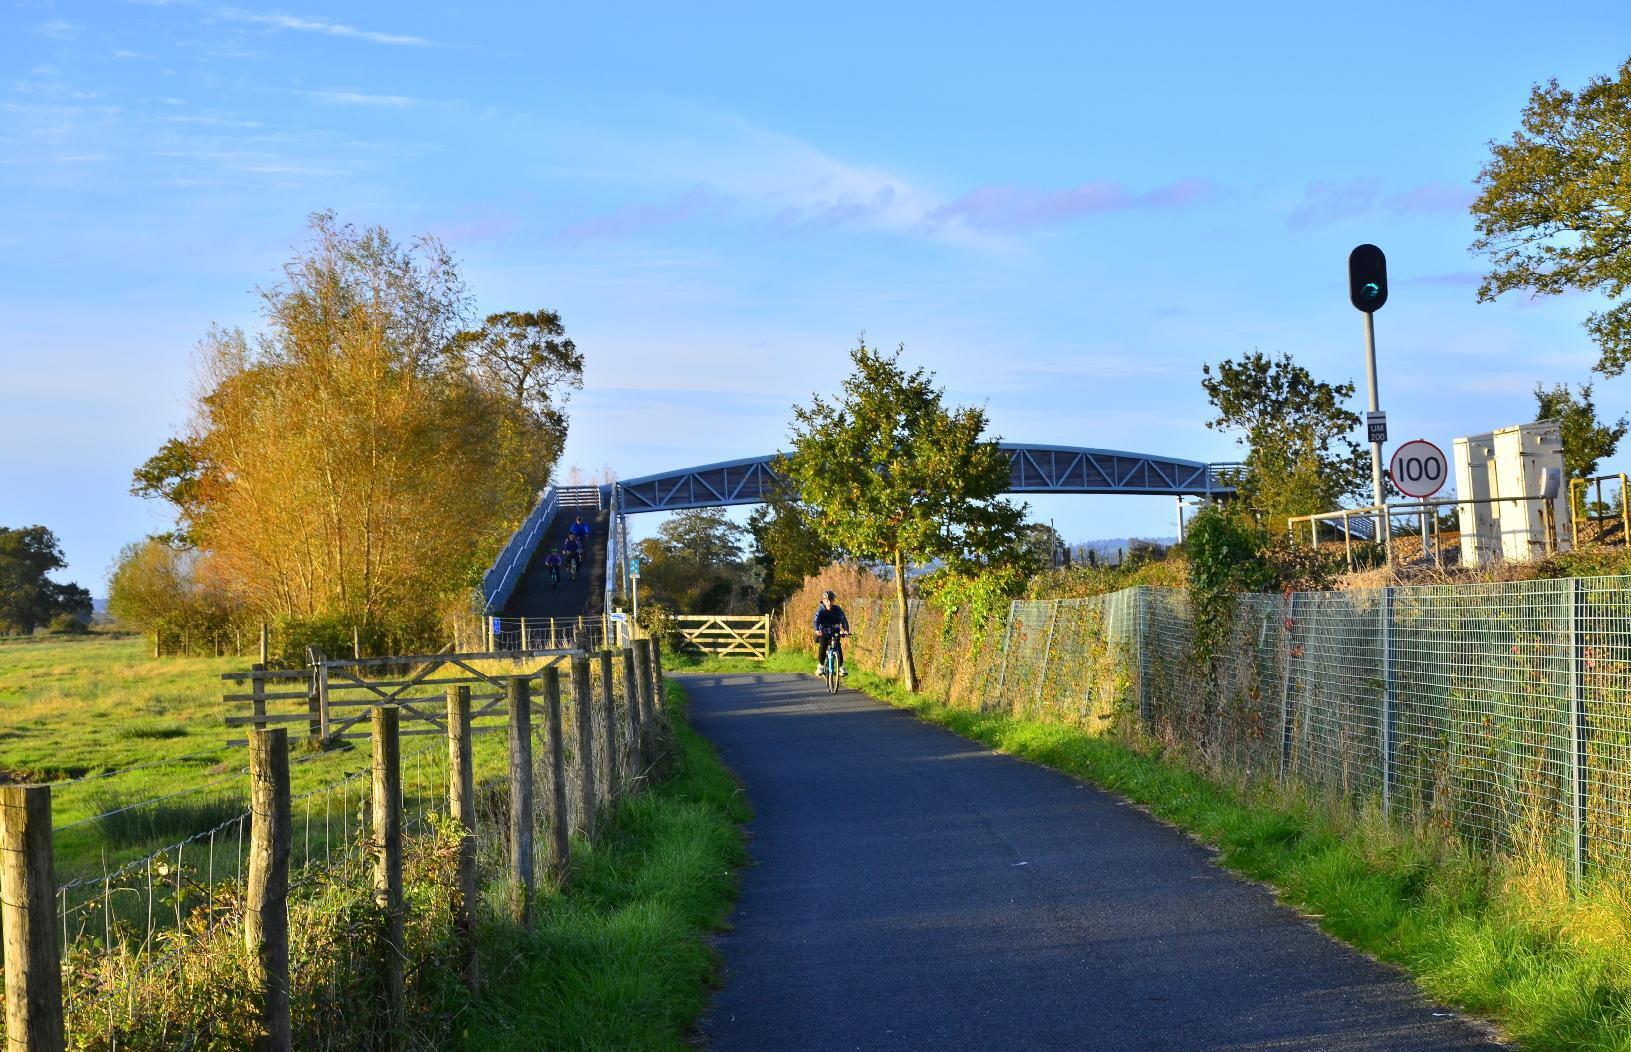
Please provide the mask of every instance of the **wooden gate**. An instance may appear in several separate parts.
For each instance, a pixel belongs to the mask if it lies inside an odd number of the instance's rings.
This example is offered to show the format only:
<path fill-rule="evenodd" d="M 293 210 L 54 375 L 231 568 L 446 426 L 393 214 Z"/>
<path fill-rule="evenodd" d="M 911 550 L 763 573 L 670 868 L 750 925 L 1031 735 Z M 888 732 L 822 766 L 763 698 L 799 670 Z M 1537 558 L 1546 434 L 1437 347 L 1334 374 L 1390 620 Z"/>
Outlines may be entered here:
<path fill-rule="evenodd" d="M 670 619 L 681 638 L 681 648 L 708 654 L 727 656 L 732 655 L 768 658 L 770 650 L 770 615 L 677 615 Z"/>

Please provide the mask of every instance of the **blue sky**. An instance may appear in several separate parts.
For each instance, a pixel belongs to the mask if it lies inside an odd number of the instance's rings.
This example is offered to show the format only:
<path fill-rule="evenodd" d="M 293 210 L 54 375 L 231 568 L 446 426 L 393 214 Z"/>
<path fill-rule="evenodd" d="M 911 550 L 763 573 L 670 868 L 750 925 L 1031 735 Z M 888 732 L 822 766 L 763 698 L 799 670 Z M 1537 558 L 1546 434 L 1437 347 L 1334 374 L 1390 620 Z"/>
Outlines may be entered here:
<path fill-rule="evenodd" d="M 636 5 L 215 3 L 210 0 L 82 4 L 20 1 L 0 10 L 0 509 L 0 525 L 48 524 L 64 540 L 72 576 L 99 593 L 119 545 L 165 526 L 161 511 L 126 495 L 130 470 L 184 423 L 194 345 L 211 323 L 254 324 L 254 287 L 271 280 L 315 209 L 450 243 L 483 310 L 556 308 L 587 357 L 586 389 L 575 399 L 567 462 L 628 476 L 769 451 L 784 442 L 789 405 L 836 386 L 858 333 L 936 370 L 954 401 L 984 403 L 1003 438 L 1232 460 L 1231 440 L 1205 429 L 1200 363 L 1251 351 L 1290 352 L 1325 379 L 1362 379 L 1361 320 L 1346 302 L 1345 254 L 1363 240 L 1388 250 L 1393 295 L 1378 319 L 1382 396 L 1396 437 L 1450 438 L 1531 418 L 1535 380 L 1587 380 L 1594 353 L 1578 322 L 1593 304 L 1585 295 L 1478 305 L 1468 201 L 1489 140 L 1510 135 L 1533 82 L 1554 76 L 1573 86 L 1626 60 L 1631 14 L 1623 2 L 1570 4 L 1567 16 L 1530 4 L 1208 5 Z M 1079 497 L 1032 502 L 1070 538 L 1174 533 L 1171 500 Z M 1631 381 L 1601 381 L 1598 401 L 1615 414 L 1631 407 Z"/>

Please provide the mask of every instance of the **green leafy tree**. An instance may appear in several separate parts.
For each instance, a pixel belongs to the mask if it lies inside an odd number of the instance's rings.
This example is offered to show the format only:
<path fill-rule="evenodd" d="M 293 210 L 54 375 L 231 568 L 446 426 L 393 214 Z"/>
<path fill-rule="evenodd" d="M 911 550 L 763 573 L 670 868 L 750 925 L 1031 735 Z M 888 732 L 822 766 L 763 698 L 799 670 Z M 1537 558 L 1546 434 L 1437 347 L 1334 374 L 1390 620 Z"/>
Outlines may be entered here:
<path fill-rule="evenodd" d="M 0 632 L 7 634 L 29 634 L 61 613 L 88 619 L 94 610 L 90 593 L 78 584 L 63 584 L 51 580 L 48 575 L 66 565 L 58 540 L 47 527 L 37 525 L 20 528 L 0 527 Z"/>
<path fill-rule="evenodd" d="M 193 547 L 197 541 L 196 531 L 207 511 L 205 479 L 207 474 L 207 466 L 197 443 L 186 438 L 172 438 L 163 443 L 158 451 L 134 471 L 130 492 L 138 497 L 165 500 L 176 508 L 178 528 L 161 536 L 161 540 L 186 547 Z"/>
<path fill-rule="evenodd" d="M 1565 469 L 1570 478 L 1585 478 L 1592 475 L 1602 461 L 1612 456 L 1631 424 L 1625 414 L 1611 424 L 1598 418 L 1592 383 L 1580 384 L 1577 396 L 1567 384 L 1556 384 L 1549 388 L 1537 383 L 1534 392 L 1537 402 L 1537 420 L 1554 420 L 1560 423 Z"/>
<path fill-rule="evenodd" d="M 1202 386 L 1218 415 L 1206 425 L 1212 429 L 1237 432 L 1239 443 L 1247 449 L 1244 472 L 1237 485 L 1238 498 L 1259 524 L 1275 533 L 1285 532 L 1287 517 L 1330 510 L 1349 497 L 1364 491 L 1369 475 L 1368 457 L 1352 436 L 1361 419 L 1344 405 L 1356 391 L 1352 383 L 1332 384 L 1319 381 L 1287 354 L 1274 358 L 1255 352 L 1238 359 L 1203 366 Z"/>
<path fill-rule="evenodd" d="M 778 494 L 756 508 L 748 518 L 748 532 L 753 535 L 753 564 L 759 575 L 759 608 L 766 613 L 778 609 L 797 592 L 804 579 L 817 573 L 838 557 L 838 552 L 816 526 L 814 513 L 796 500 Z"/>
<path fill-rule="evenodd" d="M 676 512 L 660 526 L 656 536 L 641 542 L 642 572 L 640 585 L 644 595 L 679 613 L 706 614 L 736 613 L 741 606 L 756 607 L 741 546 L 748 531 L 729 520 L 724 511 L 714 507 Z"/>
<path fill-rule="evenodd" d="M 892 565 L 898 607 L 900 646 L 907 689 L 917 689 L 908 624 L 907 567 L 939 559 L 948 572 L 978 576 L 989 564 L 1010 562 L 1019 556 L 1018 533 L 1025 509 L 999 497 L 1010 484 L 1010 462 L 994 440 L 983 437 L 988 422 L 983 408 L 947 408 L 931 374 L 922 368 L 907 372 L 899 362 L 902 349 L 887 355 L 866 346 L 863 339 L 850 353 L 854 371 L 843 382 L 842 397 L 830 401 L 814 395 L 810 406 L 794 407 L 793 451 L 777 467 L 797 484 L 802 499 L 816 511 L 816 529 L 853 557 Z"/>
<path fill-rule="evenodd" d="M 1479 235 L 1472 248 L 1490 257 L 1492 267 L 1478 290 L 1479 302 L 1492 301 L 1508 291 L 1527 290 L 1536 295 L 1557 295 L 1570 290 L 1598 291 L 1618 303 L 1588 315 L 1584 325 L 1599 347 L 1597 370 L 1608 376 L 1620 375 L 1631 360 L 1631 302 L 1621 299 L 1631 280 L 1631 181 L 1624 172 L 1631 150 L 1631 63 L 1630 59 L 1612 76 L 1594 76 L 1578 91 L 1561 87 L 1555 78 L 1535 86 L 1521 116 L 1521 127 L 1507 143 L 1490 143 L 1491 157 L 1477 178 L 1480 191 L 1471 208 Z"/>

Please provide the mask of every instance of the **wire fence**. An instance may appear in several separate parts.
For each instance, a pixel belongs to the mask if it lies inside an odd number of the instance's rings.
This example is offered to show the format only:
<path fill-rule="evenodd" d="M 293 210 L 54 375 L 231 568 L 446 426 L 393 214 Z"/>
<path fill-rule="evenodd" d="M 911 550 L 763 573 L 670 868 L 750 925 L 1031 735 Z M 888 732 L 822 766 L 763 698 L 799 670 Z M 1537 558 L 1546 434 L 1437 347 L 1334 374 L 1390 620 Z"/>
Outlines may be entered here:
<path fill-rule="evenodd" d="M 1157 743 L 1177 750 L 1208 771 L 1233 777 L 1283 779 L 1346 802 L 1376 801 L 1392 814 L 1441 827 L 1484 850 L 1552 860 L 1577 881 L 1631 870 L 1631 578 L 1617 577 L 1238 596 L 1221 641 L 1201 653 L 1186 592 L 1144 587 L 1087 599 L 1016 602 L 985 626 L 913 602 L 910 620 L 915 664 L 924 689 L 956 704 L 1069 722 L 1144 747 Z M 854 655 L 887 675 L 901 672 L 895 608 L 887 599 L 851 603 Z"/>
<path fill-rule="evenodd" d="M 353 767 L 286 798 L 286 876 L 278 906 L 287 920 L 287 1023 L 301 1048 L 355 1048 L 399 1041 L 405 1025 L 425 1048 L 453 1041 L 450 990 L 476 974 L 461 967 L 476 923 L 530 921 L 516 905 L 561 884 L 569 872 L 572 837 L 590 838 L 615 801 L 643 789 L 662 753 L 661 675 L 655 646 L 642 642 L 633 650 L 576 655 L 568 662 L 505 678 L 512 715 L 485 728 L 449 718 L 446 735 L 410 737 L 390 719 L 390 752 L 381 755 L 378 720 L 373 748 L 352 749 Z M 51 988 L 32 986 L 60 974 L 58 1029 L 74 1049 L 258 1047 L 266 1041 L 266 981 L 246 926 L 266 902 L 254 879 L 257 822 L 270 821 L 250 804 L 249 771 L 239 766 L 203 782 L 64 824 L 37 841 L 49 858 L 55 832 L 84 837 L 130 824 L 147 843 L 138 856 L 38 888 L 8 866 L 0 874 L 7 925 L 48 927 L 52 962 L 6 948 L 6 987 L 29 986 L 35 995 L 8 1003 L 49 1006 Z M 382 936 L 384 868 L 396 867 L 402 931 Z M 401 830 L 397 862 L 386 861 L 379 795 L 381 785 L 397 786 L 390 818 Z M 474 864 L 467 925 L 459 922 L 461 844 L 467 841 Z M 181 804 L 194 826 L 166 841 L 148 812 L 169 813 Z M 473 794 L 468 822 L 455 812 L 462 733 Z M 7 1015 L 4 1032 L 20 1040 L 51 1020 Z M 284 757 L 283 785 L 288 793 L 288 770 L 329 755 L 315 750 Z M 23 847 L 25 821 L 6 831 L 6 852 Z M 42 793 L 48 809 L 51 787 L 12 787 L 0 793 Z M 468 684 L 447 688 L 463 692 L 464 712 L 472 709 Z M 200 795 L 219 801 L 215 810 L 195 806 Z M 381 763 L 391 768 L 393 781 L 382 781 Z M 21 797 L 6 796 L 7 816 Z"/>

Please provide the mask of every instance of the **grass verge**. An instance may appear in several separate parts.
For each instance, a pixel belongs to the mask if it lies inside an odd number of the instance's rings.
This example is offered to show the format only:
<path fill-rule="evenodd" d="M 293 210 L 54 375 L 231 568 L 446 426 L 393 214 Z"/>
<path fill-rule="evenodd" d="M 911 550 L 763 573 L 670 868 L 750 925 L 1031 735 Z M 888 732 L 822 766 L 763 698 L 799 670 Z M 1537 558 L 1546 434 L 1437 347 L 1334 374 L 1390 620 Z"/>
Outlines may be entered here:
<path fill-rule="evenodd" d="M 737 784 L 710 747 L 684 720 L 684 689 L 670 681 L 668 698 L 674 731 L 672 776 L 620 805 L 614 819 L 593 844 L 574 843 L 573 869 L 567 888 L 542 897 L 536 931 L 523 933 L 497 926 L 484 932 L 485 987 L 463 1030 L 462 1048 L 487 1052 L 499 1049 L 687 1049 L 689 1034 L 706 1003 L 717 962 L 705 936 L 724 927 L 736 889 L 735 868 L 747 860 L 741 826 L 750 812 Z"/>
<path fill-rule="evenodd" d="M 1605 878 L 1571 897 L 1561 865 L 1540 850 L 1500 860 L 1476 853 L 1438 829 L 1388 820 L 1375 809 L 1356 810 L 1316 799 L 1294 787 L 1223 783 L 1203 776 L 1173 758 L 1139 751 L 1070 726 L 954 707 L 907 691 L 894 681 L 853 667 L 848 686 L 992 748 L 1066 772 L 1124 796 L 1217 849 L 1222 865 L 1277 888 L 1283 901 L 1313 918 L 1330 934 L 1380 959 L 1405 967 L 1430 996 L 1490 1019 L 1509 1037 L 1532 1049 L 1631 1050 L 1631 886 Z M 710 672 L 811 671 L 807 655 L 776 653 L 769 662 L 717 659 L 684 661 L 688 668 Z"/>

